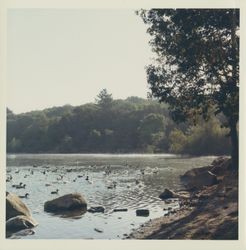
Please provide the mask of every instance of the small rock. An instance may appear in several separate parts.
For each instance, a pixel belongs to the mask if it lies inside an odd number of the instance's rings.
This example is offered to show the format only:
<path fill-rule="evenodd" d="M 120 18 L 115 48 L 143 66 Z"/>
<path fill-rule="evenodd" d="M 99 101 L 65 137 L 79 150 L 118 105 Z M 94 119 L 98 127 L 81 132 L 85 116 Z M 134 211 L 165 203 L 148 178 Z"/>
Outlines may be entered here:
<path fill-rule="evenodd" d="M 121 209 L 114 209 L 113 212 L 125 212 L 129 210 L 127 209 L 123 209 L 125 208 Z"/>
<path fill-rule="evenodd" d="M 175 198 L 176 196 L 176 194 L 172 191 L 168 189 L 165 189 L 164 192 L 159 195 L 159 198 L 163 200 L 171 198 Z"/>
<path fill-rule="evenodd" d="M 136 215 L 139 216 L 147 216 L 145 217 L 149 216 L 149 210 L 147 209 L 139 209 L 137 210 L 136 211 Z"/>
<path fill-rule="evenodd" d="M 92 207 L 87 210 L 88 212 L 93 213 L 104 213 L 105 209 L 103 206 L 99 206 L 95 207 Z"/>

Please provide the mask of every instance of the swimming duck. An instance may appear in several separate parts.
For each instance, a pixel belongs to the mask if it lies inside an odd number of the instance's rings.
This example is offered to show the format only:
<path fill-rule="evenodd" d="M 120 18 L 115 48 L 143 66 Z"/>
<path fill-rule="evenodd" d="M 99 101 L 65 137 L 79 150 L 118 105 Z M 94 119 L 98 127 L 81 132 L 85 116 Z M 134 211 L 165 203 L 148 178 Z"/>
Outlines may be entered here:
<path fill-rule="evenodd" d="M 28 198 L 29 194 L 30 193 L 26 193 L 23 197 L 23 195 L 19 195 L 19 198 Z"/>
<path fill-rule="evenodd" d="M 59 190 L 57 188 L 56 191 L 52 191 L 51 194 L 58 194 Z"/>
<path fill-rule="evenodd" d="M 21 188 L 25 189 L 26 185 L 27 184 L 20 184 L 15 186 L 17 190 L 18 189 L 23 189 Z"/>

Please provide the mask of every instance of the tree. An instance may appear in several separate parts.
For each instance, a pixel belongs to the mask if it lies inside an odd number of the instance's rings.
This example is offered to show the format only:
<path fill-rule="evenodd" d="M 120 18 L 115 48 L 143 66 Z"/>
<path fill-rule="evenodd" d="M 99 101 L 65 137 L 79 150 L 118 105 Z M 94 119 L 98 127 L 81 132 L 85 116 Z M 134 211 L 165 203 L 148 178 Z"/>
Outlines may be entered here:
<path fill-rule="evenodd" d="M 106 89 L 101 90 L 97 97 L 96 102 L 99 106 L 101 108 L 105 110 L 109 109 L 112 105 L 113 100 L 112 95 L 113 94 L 109 94 Z"/>
<path fill-rule="evenodd" d="M 202 115 L 205 119 L 209 118 L 209 112 L 210 107 L 215 107 L 215 114 L 223 113 L 227 119 L 226 126 L 230 128 L 230 133 L 232 149 L 231 155 L 232 159 L 232 166 L 236 169 L 238 166 L 238 137 L 237 126 L 239 118 L 239 9 L 153 9 L 146 11 L 144 10 L 137 12 L 148 26 L 147 31 L 152 37 L 150 44 L 157 57 L 156 63 L 148 66 L 147 70 L 148 80 L 152 94 L 156 98 L 161 102 L 167 102 L 170 106 L 170 112 L 174 120 L 180 122 L 192 118 L 195 123 L 197 115 Z"/>
<path fill-rule="evenodd" d="M 139 140 L 140 143 L 145 147 L 148 145 L 157 145 L 161 141 L 164 136 L 164 132 L 166 125 L 164 118 L 164 116 L 160 114 L 151 113 L 147 115 L 146 115 L 143 120 L 142 119 L 138 128 Z"/>

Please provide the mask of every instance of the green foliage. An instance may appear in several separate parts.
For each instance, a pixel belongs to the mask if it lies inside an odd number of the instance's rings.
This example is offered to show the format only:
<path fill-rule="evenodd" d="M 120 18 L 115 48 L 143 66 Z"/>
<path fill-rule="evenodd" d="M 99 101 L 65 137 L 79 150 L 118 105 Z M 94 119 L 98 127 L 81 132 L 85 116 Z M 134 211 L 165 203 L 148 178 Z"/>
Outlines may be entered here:
<path fill-rule="evenodd" d="M 169 152 L 179 154 L 186 153 L 185 150 L 185 149 L 187 142 L 187 138 L 184 133 L 181 130 L 175 129 L 170 133 L 169 138 L 170 142 L 169 151 Z"/>
<path fill-rule="evenodd" d="M 211 155 L 215 155 L 230 154 L 230 142 L 228 137 L 225 136 L 228 134 L 228 129 L 221 127 L 218 121 L 214 116 L 208 122 L 200 121 L 197 126 L 191 126 L 185 133 L 180 130 L 176 129 L 171 132 L 169 138 L 170 142 L 170 146 L 169 151 L 173 153 L 184 154 L 200 155 L 204 154 Z"/>
<path fill-rule="evenodd" d="M 143 120 L 140 121 L 140 124 L 138 128 L 139 140 L 140 144 L 145 148 L 152 146 L 152 150 L 155 151 L 155 146 L 159 146 L 158 145 L 162 139 L 163 139 L 164 135 L 163 131 L 165 131 L 165 125 L 164 116 L 160 114 L 150 113 L 151 114 L 146 115 Z"/>
<path fill-rule="evenodd" d="M 230 128 L 230 133 L 232 146 L 232 150 L 231 154 L 234 168 L 238 166 L 238 144 L 237 125 L 239 117 L 239 9 L 152 9 L 147 11 L 143 10 L 138 12 L 148 27 L 147 31 L 151 36 L 150 44 L 157 57 L 156 63 L 148 66 L 147 71 L 148 81 L 153 96 L 157 98 L 160 102 L 168 102 L 172 117 L 176 121 L 181 122 L 192 120 L 195 124 L 201 115 L 205 120 L 209 119 L 209 112 L 212 106 L 215 110 L 214 114 L 222 113 L 226 118 L 224 125 Z"/>
<path fill-rule="evenodd" d="M 174 124 L 168 114 L 168 106 L 165 104 L 160 104 L 156 101 L 143 99 L 136 97 L 130 97 L 125 100 L 112 100 L 111 107 L 106 110 L 101 108 L 98 103 L 85 104 L 77 107 L 68 106 L 58 107 L 16 115 L 11 112 L 7 111 L 7 152 L 43 153 L 93 153 L 97 152 L 104 153 L 109 153 L 146 152 L 150 153 L 161 152 L 166 152 L 198 154 L 197 150 L 199 142 L 199 136 L 204 136 L 205 134 L 197 130 L 197 137 L 192 138 L 190 132 L 196 129 L 186 124 Z M 214 126 L 209 125 L 206 130 L 212 129 L 210 141 L 218 139 L 217 146 L 210 150 L 209 141 L 206 149 L 205 145 L 198 153 L 206 155 L 208 151 L 214 154 L 217 152 L 227 153 L 226 149 L 229 145 L 218 135 L 224 130 L 220 128 L 218 119 L 214 118 Z M 185 135 L 185 141 L 180 139 L 180 134 Z M 222 141 L 224 147 L 219 146 Z M 220 115 L 222 121 L 224 117 Z M 202 121 L 199 126 L 203 125 Z M 194 143 L 195 147 L 191 147 Z"/>
<path fill-rule="evenodd" d="M 112 95 L 108 93 L 106 89 L 103 89 L 98 95 L 96 101 L 96 102 L 101 109 L 105 110 L 109 109 L 112 105 L 113 100 Z"/>

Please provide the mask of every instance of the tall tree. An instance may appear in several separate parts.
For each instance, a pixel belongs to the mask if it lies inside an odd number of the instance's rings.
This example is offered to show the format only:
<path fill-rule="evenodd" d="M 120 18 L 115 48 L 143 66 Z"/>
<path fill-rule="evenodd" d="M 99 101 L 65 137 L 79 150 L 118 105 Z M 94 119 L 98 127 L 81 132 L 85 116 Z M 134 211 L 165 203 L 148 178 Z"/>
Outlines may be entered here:
<path fill-rule="evenodd" d="M 113 100 L 112 95 L 113 94 L 109 94 L 106 89 L 102 89 L 104 90 L 101 90 L 96 99 L 96 103 L 100 106 L 99 107 L 105 110 L 109 109 L 112 105 Z"/>
<path fill-rule="evenodd" d="M 157 57 L 156 63 L 149 65 L 147 69 L 148 81 L 153 96 L 157 98 L 160 102 L 165 102 L 169 103 L 172 116 L 175 121 L 184 121 L 191 118 L 195 121 L 195 116 L 202 115 L 205 119 L 209 119 L 209 107 L 215 107 L 215 114 L 222 113 L 226 116 L 227 120 L 226 126 L 230 127 L 230 133 L 232 148 L 231 154 L 233 167 L 238 169 L 238 139 L 237 126 L 239 118 L 239 9 L 152 9 L 137 12 L 148 26 L 147 32 L 152 36 L 150 44 Z"/>

